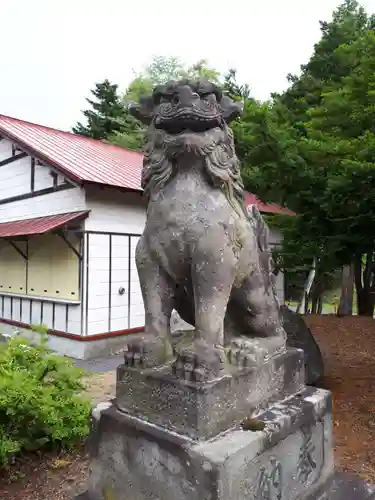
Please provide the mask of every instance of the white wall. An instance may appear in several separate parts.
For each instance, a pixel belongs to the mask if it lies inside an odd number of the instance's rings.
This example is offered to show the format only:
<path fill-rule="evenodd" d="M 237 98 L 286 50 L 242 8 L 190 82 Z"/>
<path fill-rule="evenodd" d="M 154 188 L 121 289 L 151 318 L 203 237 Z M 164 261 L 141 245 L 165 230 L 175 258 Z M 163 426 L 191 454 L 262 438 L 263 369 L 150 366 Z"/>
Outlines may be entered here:
<path fill-rule="evenodd" d="M 33 218 L 55 214 L 85 210 L 86 206 L 84 192 L 79 188 L 74 187 L 70 189 L 55 192 L 22 200 L 20 200 L 4 204 L 0 204 L 0 223 L 18 220 Z"/>
<path fill-rule="evenodd" d="M 0 318 L 28 324 L 44 324 L 51 329 L 81 335 L 81 303 L 65 301 L 44 299 L 35 297 L 6 294 L 0 294 Z M 76 186 L 68 189 L 54 192 L 47 194 L 0 204 L 0 223 L 26 219 L 86 209 L 86 204 L 84 191 Z M 27 156 L 0 167 L 0 200 L 5 200 L 12 197 L 31 193 L 31 176 L 32 160 L 31 156 Z M 35 164 L 34 179 L 34 192 L 53 187 L 53 178 L 51 174 L 51 167 Z M 0 143 L 0 162 L 12 157 L 12 143 L 4 138 Z M 58 176 L 57 184 L 61 185 L 64 181 L 63 176 Z M 19 154 L 18 149 L 15 154 Z"/>
<path fill-rule="evenodd" d="M 88 261 L 89 277 L 87 295 L 85 302 L 85 319 L 86 325 L 85 332 L 88 336 L 107 332 L 114 332 L 144 326 L 144 308 L 135 261 L 135 249 L 140 235 L 143 231 L 146 215 L 145 204 L 140 194 L 121 192 L 111 189 L 102 189 L 95 187 L 90 187 L 86 192 L 86 199 L 87 207 L 90 211 L 90 215 L 85 224 L 88 240 L 86 257 Z M 118 290 L 123 287 L 125 292 L 121 295 Z"/>
<path fill-rule="evenodd" d="M 280 271 L 276 279 L 276 291 L 280 304 L 284 304 L 284 274 Z M 269 241 L 271 248 L 277 246 L 279 246 L 282 242 L 283 237 L 281 232 L 275 229 L 270 229 Z"/>
<path fill-rule="evenodd" d="M 74 188 L 58 191 L 43 195 L 2 204 L 0 204 L 0 222 L 6 222 L 74 211 L 84 210 L 86 207 L 85 195 L 83 190 L 75 186 Z M 32 160 L 31 156 L 27 156 L 0 167 L 0 200 L 4 200 L 17 196 L 31 194 L 31 170 Z M 51 175 L 52 170 L 49 166 L 43 165 L 39 165 L 35 161 L 34 184 L 34 193 L 44 189 L 53 187 L 53 178 Z M 0 162 L 12 157 L 12 142 L 3 138 L 0 142 Z M 64 182 L 64 178 L 59 175 L 57 182 L 59 186 Z M 17 150 L 16 155 L 21 152 Z"/>
<path fill-rule="evenodd" d="M 8 295 L 0 295 L 0 318 L 26 324 L 36 324 L 34 325 L 44 324 L 49 328 L 55 330 L 79 335 L 81 330 L 81 304 L 64 303 L 60 301 L 53 302 L 46 299 L 42 299 L 6 294 Z"/>
<path fill-rule="evenodd" d="M 31 193 L 31 174 L 32 156 L 27 156 L 22 158 L 18 159 L 0 167 L 0 200 Z M 53 187 L 54 180 L 52 175 L 53 171 L 49 166 L 44 165 L 40 165 L 35 162 L 34 171 L 34 191 L 37 191 Z M 0 162 L 13 157 L 12 146 L 12 142 L 3 138 L 0 142 Z M 17 149 L 14 153 L 16 157 L 21 151 Z M 59 179 L 60 184 L 63 179 Z"/>
<path fill-rule="evenodd" d="M 86 189 L 86 201 L 87 207 L 90 211 L 90 217 L 86 222 L 85 229 L 88 231 L 100 231 L 116 233 L 141 234 L 145 225 L 146 217 L 146 204 L 140 193 L 124 192 L 109 188 L 102 189 L 93 186 Z"/>
<path fill-rule="evenodd" d="M 270 245 L 280 245 L 282 242 L 283 237 L 281 232 L 278 230 L 274 228 L 270 228 L 269 231 L 269 241 Z"/>
<path fill-rule="evenodd" d="M 103 233 L 98 234 L 88 232 L 88 262 L 89 276 L 87 292 L 87 305 L 85 305 L 87 313 L 86 328 L 87 335 L 93 335 L 108 332 L 112 332 L 144 326 L 144 308 L 135 261 L 135 250 L 139 237 L 135 236 Z M 120 288 L 124 288 L 124 294 L 119 293 Z M 129 245 L 130 247 L 130 264 L 129 261 Z"/>
<path fill-rule="evenodd" d="M 6 165 L 0 166 L 0 200 L 31 192 L 31 157 L 24 157 Z M 11 143 L 8 141 L 1 140 L 0 143 L 0 161 L 4 160 L 12 156 Z M 52 184 L 52 179 L 50 176 L 51 186 Z"/>

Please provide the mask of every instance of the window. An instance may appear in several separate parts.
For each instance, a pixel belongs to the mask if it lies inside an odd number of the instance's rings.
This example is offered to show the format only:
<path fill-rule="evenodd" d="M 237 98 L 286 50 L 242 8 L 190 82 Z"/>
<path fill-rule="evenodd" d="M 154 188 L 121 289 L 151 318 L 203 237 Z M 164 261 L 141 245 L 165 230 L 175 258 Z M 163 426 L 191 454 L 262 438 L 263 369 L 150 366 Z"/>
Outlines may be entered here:
<path fill-rule="evenodd" d="M 13 243 L 6 240 L 0 240 L 0 292 L 21 293 L 26 293 L 26 275 L 27 267 L 26 260 L 22 255 L 26 256 L 27 252 L 27 243 L 24 241 L 17 241 L 17 243 Z"/>
<path fill-rule="evenodd" d="M 20 241 L 10 242 L 6 240 L 0 240 L 0 292 L 22 293 L 32 296 L 79 300 L 80 296 L 80 260 L 78 256 L 80 249 L 80 236 L 74 233 L 61 236 L 54 233 L 28 237 L 28 241 Z"/>

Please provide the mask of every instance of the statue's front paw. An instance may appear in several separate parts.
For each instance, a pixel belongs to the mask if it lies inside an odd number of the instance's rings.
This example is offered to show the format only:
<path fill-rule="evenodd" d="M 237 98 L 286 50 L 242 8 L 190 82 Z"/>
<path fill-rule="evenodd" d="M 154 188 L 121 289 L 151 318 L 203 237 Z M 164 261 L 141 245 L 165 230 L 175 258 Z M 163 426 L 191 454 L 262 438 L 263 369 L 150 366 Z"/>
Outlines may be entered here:
<path fill-rule="evenodd" d="M 127 349 L 124 353 L 124 359 L 125 365 L 137 368 L 149 368 L 161 365 L 169 361 L 173 354 L 173 349 L 168 339 L 163 337 L 156 337 L 151 335 L 147 335 L 132 341 L 127 344 Z"/>
<path fill-rule="evenodd" d="M 225 372 L 226 364 L 226 358 L 224 349 L 210 345 L 203 341 L 194 341 L 190 346 L 184 347 L 179 350 L 175 361 L 172 366 L 173 373 L 179 378 L 189 381 L 198 382 L 203 382 L 212 380 L 220 376 Z"/>

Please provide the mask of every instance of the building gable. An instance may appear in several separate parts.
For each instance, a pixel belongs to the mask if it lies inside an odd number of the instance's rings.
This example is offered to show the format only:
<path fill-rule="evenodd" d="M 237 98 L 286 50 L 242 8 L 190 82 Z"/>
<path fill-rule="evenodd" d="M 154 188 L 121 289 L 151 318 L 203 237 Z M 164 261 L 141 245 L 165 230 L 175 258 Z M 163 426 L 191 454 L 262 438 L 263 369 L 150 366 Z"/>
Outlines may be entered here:
<path fill-rule="evenodd" d="M 70 181 L 50 166 L 45 164 L 41 160 L 26 153 L 15 143 L 4 137 L 0 138 L 0 205 L 31 198 L 47 194 L 72 188 L 75 186 Z"/>

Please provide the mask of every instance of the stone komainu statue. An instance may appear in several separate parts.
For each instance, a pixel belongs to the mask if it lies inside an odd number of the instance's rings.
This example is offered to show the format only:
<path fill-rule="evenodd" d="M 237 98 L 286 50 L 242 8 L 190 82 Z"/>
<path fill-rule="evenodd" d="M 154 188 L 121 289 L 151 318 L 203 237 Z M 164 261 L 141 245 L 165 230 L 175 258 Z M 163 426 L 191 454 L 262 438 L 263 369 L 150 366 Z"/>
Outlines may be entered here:
<path fill-rule="evenodd" d="M 202 381 L 217 377 L 233 364 L 240 366 L 258 365 L 272 355 L 285 350 L 286 337 L 270 271 L 270 255 L 268 245 L 268 230 L 258 211 L 246 212 L 243 199 L 244 190 L 232 135 L 228 123 L 241 113 L 243 104 L 234 102 L 215 85 L 209 82 L 173 81 L 155 88 L 152 95 L 130 108 L 133 115 L 148 126 L 142 176 L 142 185 L 148 198 L 147 221 L 136 250 L 136 261 L 145 307 L 145 334 L 142 338 L 129 344 L 126 359 L 127 364 L 151 367 L 173 360 L 173 373 L 186 379 Z M 181 345 L 174 353 L 170 336 L 170 318 L 174 308 L 186 322 L 195 326 L 194 339 L 190 344 Z"/>

